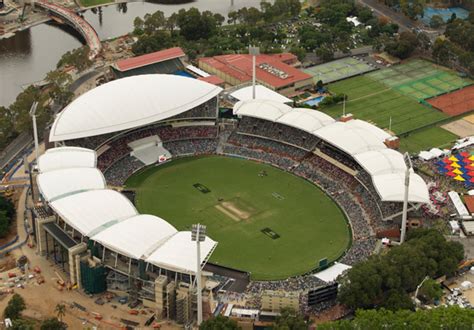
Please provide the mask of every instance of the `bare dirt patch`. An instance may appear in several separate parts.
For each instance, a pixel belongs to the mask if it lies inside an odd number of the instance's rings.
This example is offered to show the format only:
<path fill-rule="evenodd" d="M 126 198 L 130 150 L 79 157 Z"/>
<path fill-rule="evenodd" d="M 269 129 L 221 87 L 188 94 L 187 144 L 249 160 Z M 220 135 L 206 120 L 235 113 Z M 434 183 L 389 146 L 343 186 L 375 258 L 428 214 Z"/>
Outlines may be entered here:
<path fill-rule="evenodd" d="M 466 137 L 471 135 L 474 131 L 474 123 L 472 123 L 464 119 L 460 119 L 450 123 L 440 126 L 444 129 L 459 136 L 460 137 Z"/>
<path fill-rule="evenodd" d="M 237 203 L 233 201 L 223 201 L 216 205 L 215 204 L 216 209 L 217 209 L 231 218 L 236 221 L 240 221 L 249 219 L 252 215 L 253 213 L 251 208 L 244 205 L 238 205 L 242 203 Z"/>

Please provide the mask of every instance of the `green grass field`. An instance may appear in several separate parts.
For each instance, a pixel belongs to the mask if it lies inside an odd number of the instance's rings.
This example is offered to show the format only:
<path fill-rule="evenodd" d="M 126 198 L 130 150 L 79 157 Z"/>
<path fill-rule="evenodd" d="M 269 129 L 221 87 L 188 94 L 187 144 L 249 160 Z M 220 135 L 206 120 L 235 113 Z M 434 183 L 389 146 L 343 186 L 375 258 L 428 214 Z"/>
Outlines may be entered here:
<path fill-rule="evenodd" d="M 381 83 L 365 75 L 352 78 L 328 85 L 330 92 L 344 93 L 348 95 L 348 100 L 346 103 L 346 113 L 352 113 L 356 118 L 365 120 L 373 123 L 382 128 L 389 128 L 390 117 L 392 117 L 392 130 L 397 134 L 412 130 L 425 125 L 436 122 L 447 117 L 444 113 L 424 106 L 420 104 L 412 98 L 405 96 Z M 342 104 L 337 105 L 322 109 L 322 111 L 334 117 L 339 117 L 342 113 Z"/>
<path fill-rule="evenodd" d="M 412 153 L 416 153 L 422 150 L 428 150 L 434 147 L 442 148 L 447 147 L 455 140 L 459 138 L 458 136 L 438 126 L 434 126 L 429 128 L 414 132 L 407 136 L 400 139 L 400 150 Z"/>
<path fill-rule="evenodd" d="M 152 167 L 136 174 L 127 181 L 126 186 L 137 190 L 136 202 L 140 212 L 154 214 L 167 220 L 179 230 L 189 230 L 191 225 L 198 222 L 207 225 L 209 236 L 220 243 L 211 258 L 211 262 L 250 272 L 253 279 L 265 280 L 280 279 L 305 273 L 317 267 L 319 260 L 325 257 L 332 261 L 338 258 L 350 245 L 350 228 L 341 210 L 324 192 L 314 185 L 300 178 L 265 164 L 229 157 L 210 156 L 206 157 L 178 159 L 158 167 Z M 266 172 L 267 176 L 258 176 L 262 171 Z"/>

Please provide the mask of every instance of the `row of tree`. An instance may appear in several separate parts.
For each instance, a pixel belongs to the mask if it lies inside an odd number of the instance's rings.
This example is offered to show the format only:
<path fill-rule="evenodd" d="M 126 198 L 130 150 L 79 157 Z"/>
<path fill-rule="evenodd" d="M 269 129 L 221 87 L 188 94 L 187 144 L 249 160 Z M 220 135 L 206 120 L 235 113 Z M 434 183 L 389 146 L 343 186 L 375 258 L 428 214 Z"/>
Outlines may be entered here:
<path fill-rule="evenodd" d="M 357 310 L 354 320 L 344 320 L 326 323 L 318 326 L 318 330 L 328 330 L 371 329 L 472 329 L 474 322 L 474 310 L 468 309 L 463 309 L 456 306 L 452 307 L 442 307 L 429 310 L 418 310 L 414 312 L 406 310 L 392 311 L 384 309 L 376 310 Z"/>
<path fill-rule="evenodd" d="M 385 254 L 372 256 L 366 261 L 357 264 L 352 268 L 339 280 L 341 285 L 338 296 L 339 301 L 352 309 L 364 308 L 378 308 L 382 307 L 390 310 L 407 309 L 413 308 L 413 303 L 408 294 L 414 291 L 426 276 L 436 278 L 445 275 L 450 276 L 454 274 L 460 261 L 464 258 L 464 249 L 460 243 L 447 241 L 441 233 L 433 229 L 421 229 L 409 232 L 408 239 L 403 245 L 394 247 Z"/>
<path fill-rule="evenodd" d="M 239 52 L 246 49 L 249 44 L 259 44 L 262 50 L 266 52 L 276 52 L 281 51 L 281 43 L 286 36 L 281 29 L 272 29 L 268 27 L 273 22 L 288 19 L 299 14 L 301 7 L 299 0 L 277 0 L 273 3 L 262 1 L 260 9 L 254 7 L 242 9 L 229 13 L 228 25 L 223 25 L 225 21 L 224 16 L 207 11 L 200 12 L 196 7 L 188 10 L 183 9 L 166 18 L 163 12 L 159 11 L 152 14 L 146 14 L 143 18 L 137 17 L 134 21 L 134 34 L 139 37 L 132 50 L 135 54 L 139 55 L 159 50 L 173 46 L 181 46 L 192 60 L 199 55 L 211 56 L 219 54 Z"/>
<path fill-rule="evenodd" d="M 13 203 L 2 195 L 0 195 L 0 238 L 4 238 L 8 233 L 11 225 L 13 221 L 15 214 L 15 208 Z"/>
<path fill-rule="evenodd" d="M 445 34 L 446 38 L 437 38 L 432 48 L 433 58 L 440 64 L 455 68 L 460 66 L 464 68 L 469 74 L 474 75 L 474 12 L 469 13 L 468 20 L 454 19 L 447 23 Z"/>
<path fill-rule="evenodd" d="M 60 70 L 54 70 L 47 74 L 46 79 L 48 86 L 44 89 L 31 85 L 18 95 L 15 101 L 9 107 L 0 106 L 0 151 L 10 142 L 21 133 L 32 129 L 32 121 L 29 113 L 33 102 L 37 101 L 38 105 L 36 115 L 39 132 L 41 132 L 47 124 L 52 119 L 51 106 L 54 102 L 55 106 L 61 107 L 69 103 L 73 99 L 73 94 L 69 89 L 72 80 L 70 75 Z"/>

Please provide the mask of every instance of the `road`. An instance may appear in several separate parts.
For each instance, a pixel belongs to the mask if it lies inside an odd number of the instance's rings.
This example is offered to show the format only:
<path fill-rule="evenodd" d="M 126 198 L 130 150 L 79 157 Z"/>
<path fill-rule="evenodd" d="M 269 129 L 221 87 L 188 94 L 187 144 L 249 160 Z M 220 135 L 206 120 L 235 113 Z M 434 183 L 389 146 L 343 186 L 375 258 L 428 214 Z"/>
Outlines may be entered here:
<path fill-rule="evenodd" d="M 361 4 L 367 6 L 372 9 L 377 16 L 386 16 L 395 23 L 399 25 L 399 32 L 410 31 L 414 28 L 420 27 L 417 22 L 412 20 L 400 13 L 396 12 L 384 4 L 380 3 L 376 0 L 357 0 Z"/>

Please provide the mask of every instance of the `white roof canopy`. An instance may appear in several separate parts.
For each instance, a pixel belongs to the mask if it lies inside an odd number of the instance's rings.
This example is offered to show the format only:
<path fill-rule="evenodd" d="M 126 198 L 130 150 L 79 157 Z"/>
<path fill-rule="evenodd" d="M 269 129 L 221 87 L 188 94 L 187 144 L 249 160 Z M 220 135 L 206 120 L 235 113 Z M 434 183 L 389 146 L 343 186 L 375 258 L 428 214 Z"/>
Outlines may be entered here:
<path fill-rule="evenodd" d="M 298 108 L 294 109 L 288 106 L 267 100 L 256 99 L 248 101 L 240 101 L 234 107 L 234 114 L 241 116 L 247 116 L 280 123 L 311 133 L 353 157 L 369 174 L 376 189 L 382 201 L 403 201 L 403 191 L 400 187 L 404 188 L 400 177 L 404 177 L 406 166 L 402 154 L 397 151 L 387 148 L 384 142 L 391 137 L 389 133 L 370 123 L 357 119 L 353 119 L 346 122 L 337 122 L 327 115 L 319 111 Z M 409 195 L 409 201 L 414 202 L 428 203 L 428 189 L 422 178 L 414 173 Z M 393 183 L 393 188 L 388 184 L 385 179 Z"/>
<path fill-rule="evenodd" d="M 354 157 L 357 162 L 372 176 L 381 174 L 396 173 L 404 173 L 406 169 L 406 165 L 402 154 L 392 149 L 384 149 L 373 151 L 369 151 L 355 155 Z"/>
<path fill-rule="evenodd" d="M 68 196 L 49 203 L 52 208 L 64 221 L 84 235 L 90 237 L 106 227 L 110 226 L 120 221 L 138 214 L 137 210 L 127 198 L 118 192 L 107 189 L 101 190 L 92 190 Z"/>
<path fill-rule="evenodd" d="M 50 131 L 50 141 L 60 141 L 104 134 L 142 126 L 172 117 L 187 111 L 215 97 L 221 92 L 222 88 L 196 79 L 174 75 L 151 74 L 149 75 L 141 75 L 115 80 L 95 88 L 79 97 L 67 106 L 56 118 Z"/>
<path fill-rule="evenodd" d="M 267 120 L 271 121 L 275 121 L 284 114 L 293 111 L 291 107 L 285 104 L 276 101 L 257 99 L 246 101 L 240 101 L 236 103 L 233 109 L 234 115 L 243 116 L 247 116 Z"/>
<path fill-rule="evenodd" d="M 89 168 L 96 168 L 97 158 L 95 151 L 88 149 L 77 147 L 60 147 L 58 148 L 48 149 L 44 154 L 39 157 L 38 164 L 38 168 L 41 173 L 61 169 L 78 167 Z"/>
<path fill-rule="evenodd" d="M 326 114 L 322 112 L 315 110 L 300 108 L 296 108 L 290 112 L 286 113 L 276 120 L 276 122 L 290 126 L 311 133 L 318 129 L 336 122 L 333 118 Z"/>
<path fill-rule="evenodd" d="M 372 178 L 375 187 L 383 201 L 389 201 L 398 202 L 404 200 L 405 183 L 405 173 L 393 173 L 389 174 L 377 175 Z M 409 196 L 408 200 L 412 202 L 423 203 L 429 203 L 429 195 L 427 185 L 419 175 L 411 172 L 410 177 L 409 192 Z"/>
<path fill-rule="evenodd" d="M 95 168 L 70 168 L 68 169 L 64 169 L 42 173 L 37 176 L 37 183 L 40 191 L 45 200 L 49 202 L 73 194 L 89 190 L 102 189 L 106 188 L 106 183 L 101 171 Z"/>
<path fill-rule="evenodd" d="M 188 273 L 196 273 L 197 269 L 196 248 L 196 242 L 191 241 L 191 232 L 187 231 L 183 232 L 179 232 L 174 235 L 164 243 L 146 259 L 146 261 L 155 265 L 166 269 L 180 271 Z M 206 237 L 205 241 L 200 243 L 201 261 L 201 267 L 204 265 L 217 244 L 218 243 L 207 237 Z"/>
<path fill-rule="evenodd" d="M 256 85 L 255 92 L 256 98 L 268 100 L 283 103 L 291 103 L 294 102 L 290 99 L 264 86 L 260 85 Z M 253 86 L 246 86 L 248 87 L 243 87 L 229 94 L 236 99 L 240 101 L 247 101 L 253 99 Z"/>
<path fill-rule="evenodd" d="M 161 244 L 177 232 L 173 226 L 161 218 L 151 215 L 136 215 L 120 222 L 99 232 L 98 234 L 94 235 L 91 239 L 100 243 L 111 250 L 119 252 L 121 254 L 137 259 L 147 256 L 157 249 Z"/>
<path fill-rule="evenodd" d="M 359 153 L 375 150 L 386 149 L 386 146 L 378 135 L 374 134 L 370 131 L 356 125 L 349 125 L 348 123 L 336 122 L 336 123 L 329 125 L 315 131 L 314 132 L 315 135 L 344 151 L 348 154 L 353 156 Z"/>

